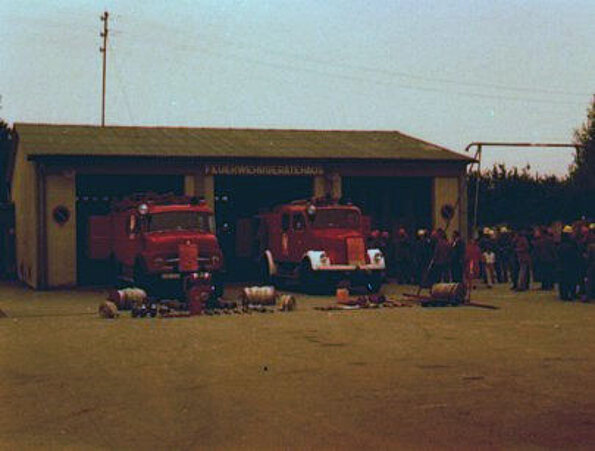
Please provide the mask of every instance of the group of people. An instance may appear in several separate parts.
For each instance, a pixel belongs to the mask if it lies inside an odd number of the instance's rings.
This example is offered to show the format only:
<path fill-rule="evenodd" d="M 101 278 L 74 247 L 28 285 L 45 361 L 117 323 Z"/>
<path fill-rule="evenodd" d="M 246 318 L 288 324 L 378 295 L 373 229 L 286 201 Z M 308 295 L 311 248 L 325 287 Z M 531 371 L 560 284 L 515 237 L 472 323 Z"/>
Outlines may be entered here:
<path fill-rule="evenodd" d="M 579 222 L 573 226 L 568 225 L 557 231 L 552 228 L 540 226 L 523 230 L 513 230 L 506 227 L 486 228 L 480 230 L 476 237 L 465 242 L 458 231 L 454 231 L 449 238 L 444 230 L 418 230 L 414 238 L 403 228 L 399 228 L 392 236 L 388 232 L 372 231 L 369 245 L 380 247 L 386 256 L 388 276 L 400 284 L 412 284 L 428 287 L 439 282 L 469 282 L 477 279 L 482 280 L 489 289 L 496 284 L 510 283 L 512 290 L 527 291 L 533 283 L 539 282 L 541 290 L 552 290 L 558 285 L 560 299 L 567 301 L 576 299 L 595 300 L 595 223 Z"/>

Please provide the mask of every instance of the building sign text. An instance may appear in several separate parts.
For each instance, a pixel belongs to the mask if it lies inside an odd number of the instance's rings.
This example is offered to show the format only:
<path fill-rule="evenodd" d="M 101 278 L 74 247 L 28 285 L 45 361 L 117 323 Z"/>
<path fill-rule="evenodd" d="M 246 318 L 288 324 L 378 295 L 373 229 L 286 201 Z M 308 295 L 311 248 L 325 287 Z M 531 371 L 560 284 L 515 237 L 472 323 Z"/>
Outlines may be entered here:
<path fill-rule="evenodd" d="M 205 175 L 232 175 L 271 176 L 317 176 L 325 174 L 322 167 L 309 165 L 255 165 L 233 164 L 214 164 L 205 166 Z"/>

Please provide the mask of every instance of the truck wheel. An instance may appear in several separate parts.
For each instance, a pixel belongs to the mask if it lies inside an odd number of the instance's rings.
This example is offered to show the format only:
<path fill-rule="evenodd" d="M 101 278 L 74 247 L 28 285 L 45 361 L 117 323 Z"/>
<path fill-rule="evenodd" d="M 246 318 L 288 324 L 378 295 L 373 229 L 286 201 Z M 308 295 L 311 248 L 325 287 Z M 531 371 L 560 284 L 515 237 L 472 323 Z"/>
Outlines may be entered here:
<path fill-rule="evenodd" d="M 112 253 L 109 262 L 109 281 L 114 287 L 118 289 L 123 287 L 122 281 L 120 278 L 122 274 L 122 269 L 121 262 L 120 264 Z"/>
<path fill-rule="evenodd" d="M 273 279 L 269 267 L 268 260 L 265 255 L 261 260 L 259 267 L 259 279 L 260 283 L 264 286 L 273 285 Z"/>
<path fill-rule="evenodd" d="M 366 286 L 367 290 L 371 293 L 375 294 L 379 292 L 381 288 L 382 284 L 382 277 L 379 275 L 372 275 L 368 280 Z"/>
<path fill-rule="evenodd" d="M 144 290 L 148 293 L 150 289 L 149 277 L 143 264 L 139 259 L 135 264 L 133 271 L 133 277 L 135 286 Z"/>
<path fill-rule="evenodd" d="M 223 278 L 221 274 L 216 273 L 211 277 L 213 277 L 212 282 L 213 280 L 214 294 L 217 299 L 218 298 L 222 297 L 224 293 L 224 285 Z"/>
<path fill-rule="evenodd" d="M 303 291 L 309 294 L 320 294 L 323 290 L 323 285 L 319 274 L 318 274 L 312 269 L 310 261 L 306 259 L 302 262 L 300 266 L 299 277 L 299 281 Z"/>

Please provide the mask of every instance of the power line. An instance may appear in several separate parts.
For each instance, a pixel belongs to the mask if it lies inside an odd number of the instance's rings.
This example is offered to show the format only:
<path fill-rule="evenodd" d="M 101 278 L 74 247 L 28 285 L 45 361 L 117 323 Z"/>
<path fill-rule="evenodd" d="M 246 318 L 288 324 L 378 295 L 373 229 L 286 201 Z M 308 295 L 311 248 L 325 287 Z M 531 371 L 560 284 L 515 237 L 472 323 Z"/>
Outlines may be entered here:
<path fill-rule="evenodd" d="M 448 84 L 454 85 L 502 90 L 506 91 L 578 97 L 584 97 L 584 93 L 553 88 L 542 88 L 523 86 L 512 86 L 496 83 L 465 81 L 448 78 L 423 76 L 406 72 L 360 65 L 355 64 L 333 63 L 333 67 L 339 67 L 376 74 L 382 74 L 393 77 L 407 78 L 424 82 Z M 268 47 L 259 46 L 263 51 L 269 55 L 280 57 L 284 59 L 291 58 L 293 62 L 300 61 L 317 65 L 323 65 L 328 67 L 330 61 L 321 59 L 313 58 L 308 55 L 295 53 L 283 52 L 272 50 Z M 247 49 L 252 50 L 253 48 L 228 39 L 223 39 L 226 46 L 230 46 L 240 50 Z M 177 45 L 177 50 L 188 51 L 199 46 L 187 42 Z M 257 64 L 270 65 L 284 63 L 270 63 L 263 61 L 259 61 L 252 59 L 250 62 Z M 195 37 L 201 41 L 204 40 L 197 33 L 183 33 L 189 37 Z M 217 54 L 210 48 L 201 50 Z M 300 66 L 300 70 L 304 71 L 313 70 Z M 181 30 L 176 29 L 175 34 L 179 36 Z M 233 53 L 231 55 L 239 58 L 243 57 Z M 473 96 L 482 95 L 473 93 Z M 168 28 L 166 24 L 161 26 Z M 536 100 L 540 103 L 544 100 Z"/>

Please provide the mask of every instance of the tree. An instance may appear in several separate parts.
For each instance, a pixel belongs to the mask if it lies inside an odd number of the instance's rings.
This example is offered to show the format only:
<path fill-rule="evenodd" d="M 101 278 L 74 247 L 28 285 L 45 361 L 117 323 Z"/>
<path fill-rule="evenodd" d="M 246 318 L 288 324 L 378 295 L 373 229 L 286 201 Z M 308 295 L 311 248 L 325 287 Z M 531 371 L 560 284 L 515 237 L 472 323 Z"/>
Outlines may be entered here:
<path fill-rule="evenodd" d="M 577 214 L 573 204 L 568 181 L 554 176 L 541 176 L 531 174 L 529 165 L 522 168 L 508 168 L 503 164 L 496 164 L 490 169 L 481 172 L 479 183 L 479 198 L 478 221 L 479 225 L 509 224 L 516 228 L 527 227 L 538 224 L 549 224 L 555 220 L 571 221 L 577 218 Z M 475 193 L 477 174 L 473 173 L 469 175 L 468 186 L 468 196 L 471 200 Z"/>
<path fill-rule="evenodd" d="M 595 180 L 595 98 L 594 98 L 587 112 L 587 118 L 583 125 L 575 130 L 574 143 L 581 146 L 576 149 L 573 166 L 571 166 L 570 179 L 576 198 L 579 214 L 591 218 L 595 218 Z"/>
<path fill-rule="evenodd" d="M 8 191 L 9 193 L 8 184 L 8 176 L 9 178 L 8 170 L 9 170 L 8 166 L 11 160 L 11 155 L 13 151 L 13 135 L 12 130 L 7 123 L 0 119 L 0 203 L 9 201 Z"/>

